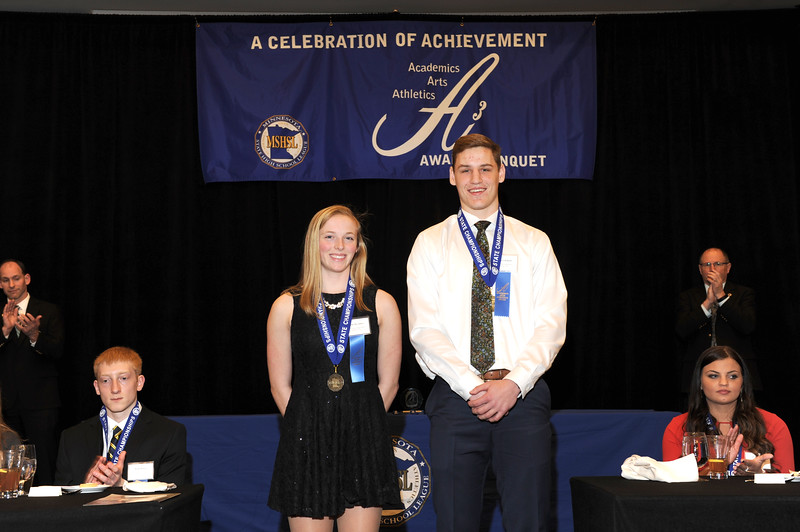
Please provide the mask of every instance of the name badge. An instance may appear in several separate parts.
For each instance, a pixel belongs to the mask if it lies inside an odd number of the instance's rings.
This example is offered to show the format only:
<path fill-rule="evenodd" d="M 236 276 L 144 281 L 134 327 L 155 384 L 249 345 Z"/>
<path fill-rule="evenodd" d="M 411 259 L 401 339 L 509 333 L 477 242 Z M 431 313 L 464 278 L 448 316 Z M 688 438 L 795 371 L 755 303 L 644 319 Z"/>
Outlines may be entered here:
<path fill-rule="evenodd" d="M 512 272 L 512 273 L 517 271 L 517 263 L 518 257 L 515 255 L 503 255 L 501 262 L 500 271 L 508 272 Z"/>
<path fill-rule="evenodd" d="M 148 462 L 133 462 L 127 464 L 128 481 L 143 481 L 154 480 L 154 464 L 153 460 Z"/>
<path fill-rule="evenodd" d="M 350 330 L 350 336 L 362 335 L 366 335 L 371 334 L 370 324 L 369 317 L 361 317 L 352 319 Z"/>

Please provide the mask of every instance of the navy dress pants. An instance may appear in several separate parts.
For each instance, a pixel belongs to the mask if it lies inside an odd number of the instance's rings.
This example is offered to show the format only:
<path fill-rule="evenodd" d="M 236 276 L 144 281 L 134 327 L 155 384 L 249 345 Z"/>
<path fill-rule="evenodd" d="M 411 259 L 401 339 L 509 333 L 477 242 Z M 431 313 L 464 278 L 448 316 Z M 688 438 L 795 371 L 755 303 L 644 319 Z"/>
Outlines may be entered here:
<path fill-rule="evenodd" d="M 431 421 L 430 441 L 431 451 L 432 495 L 436 513 L 437 532 L 461 532 L 478 531 L 483 503 L 483 489 L 487 471 L 490 464 L 495 474 L 500 501 L 503 525 L 506 532 L 547 531 L 550 502 L 551 449 L 550 390 L 542 378 L 524 399 L 519 400 L 506 417 L 497 423 L 482 421 L 473 415 L 466 401 L 454 392 L 444 380 L 437 377 L 426 403 L 425 410 Z"/>

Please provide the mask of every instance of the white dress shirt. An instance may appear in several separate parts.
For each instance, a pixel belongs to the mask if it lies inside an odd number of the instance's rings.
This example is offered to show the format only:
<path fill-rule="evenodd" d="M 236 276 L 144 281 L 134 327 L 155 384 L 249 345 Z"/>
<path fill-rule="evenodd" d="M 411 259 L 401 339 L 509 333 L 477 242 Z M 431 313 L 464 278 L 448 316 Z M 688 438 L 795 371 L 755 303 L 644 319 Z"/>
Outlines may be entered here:
<path fill-rule="evenodd" d="M 19 315 L 23 315 L 23 316 L 27 314 L 27 310 L 28 304 L 30 300 L 30 294 L 26 292 L 26 296 L 20 301 L 16 302 L 17 310 Z M 20 330 L 17 326 L 12 330 L 19 336 L 20 334 Z M 5 336 L 6 340 L 9 336 Z M 31 345 L 35 345 L 35 343 L 31 343 Z"/>
<path fill-rule="evenodd" d="M 701 309 L 707 317 L 711 317 L 712 313 L 710 309 L 706 309 L 701 302 Z M 704 283 L 705 291 L 707 295 L 710 285 L 706 283 Z M 720 302 L 718 302 L 718 306 L 720 306 L 724 305 L 727 301 L 727 299 L 723 300 L 725 301 Z M 726 283 L 723 283 L 723 291 L 725 287 Z"/>
<path fill-rule="evenodd" d="M 26 292 L 26 296 L 20 301 L 16 302 L 16 306 L 19 307 L 18 312 L 18 313 L 22 315 L 26 315 L 27 313 L 27 309 L 30 299 L 30 294 Z"/>
<path fill-rule="evenodd" d="M 473 261 L 459 228 L 456 214 L 419 234 L 409 257 L 407 267 L 408 301 L 410 339 L 415 348 L 418 363 L 429 378 L 442 377 L 456 393 L 466 400 L 470 398 L 469 391 L 483 382 L 470 363 L 471 294 Z M 494 316 L 495 362 L 491 369 L 509 369 L 507 378 L 519 385 L 523 399 L 551 365 L 565 340 L 567 292 L 558 263 L 546 233 L 505 215 L 505 231 L 501 271 L 511 272 L 509 317 Z M 494 236 L 496 213 L 487 218 L 492 223 L 486 231 L 490 246 Z M 465 216 L 474 233 L 477 218 L 465 212 Z"/>
<path fill-rule="evenodd" d="M 114 429 L 119 426 L 120 430 L 124 432 L 129 416 L 122 421 L 118 423 L 107 416 L 108 425 L 106 433 L 104 439 L 104 445 L 103 456 L 107 456 L 111 440 L 113 436 Z M 120 434 L 121 439 L 122 434 Z"/>

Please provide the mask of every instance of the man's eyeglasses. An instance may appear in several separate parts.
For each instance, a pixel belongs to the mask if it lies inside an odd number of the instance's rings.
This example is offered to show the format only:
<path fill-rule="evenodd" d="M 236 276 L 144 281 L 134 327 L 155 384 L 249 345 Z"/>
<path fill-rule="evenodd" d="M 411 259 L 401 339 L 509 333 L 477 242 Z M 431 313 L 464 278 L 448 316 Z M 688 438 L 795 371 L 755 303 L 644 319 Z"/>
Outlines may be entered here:
<path fill-rule="evenodd" d="M 714 267 L 718 268 L 724 265 L 730 264 L 730 262 L 721 262 L 717 261 L 715 262 L 711 262 L 699 263 L 700 268 L 709 268 L 713 265 Z"/>

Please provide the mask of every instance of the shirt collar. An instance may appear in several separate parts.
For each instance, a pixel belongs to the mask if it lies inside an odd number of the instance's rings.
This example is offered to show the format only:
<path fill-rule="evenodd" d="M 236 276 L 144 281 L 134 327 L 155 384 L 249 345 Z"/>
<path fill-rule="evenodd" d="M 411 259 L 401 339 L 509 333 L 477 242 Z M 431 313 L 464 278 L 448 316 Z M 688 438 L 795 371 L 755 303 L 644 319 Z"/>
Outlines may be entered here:
<path fill-rule="evenodd" d="M 490 222 L 490 224 L 486 230 L 493 231 L 496 224 L 498 211 L 497 210 L 492 213 L 486 218 L 479 218 L 472 214 L 462 209 L 462 211 L 467 221 L 472 229 L 473 233 L 476 233 L 477 231 L 474 224 L 478 221 L 482 220 L 486 220 Z"/>
<path fill-rule="evenodd" d="M 127 417 L 119 423 L 107 416 L 108 422 L 108 435 L 110 436 L 113 434 L 114 428 L 118 426 L 124 430 L 130 416 L 130 413 L 128 417 Z"/>
<path fill-rule="evenodd" d="M 25 298 L 20 301 L 19 300 L 16 304 L 20 309 L 20 313 L 25 314 L 27 313 L 27 308 L 30 301 L 30 294 L 28 293 L 27 292 Z"/>

